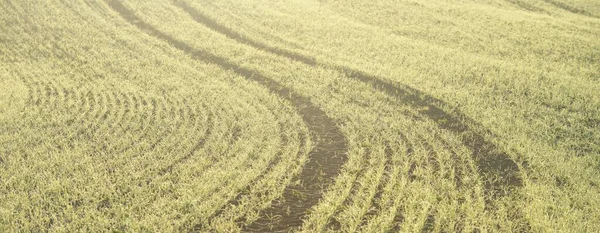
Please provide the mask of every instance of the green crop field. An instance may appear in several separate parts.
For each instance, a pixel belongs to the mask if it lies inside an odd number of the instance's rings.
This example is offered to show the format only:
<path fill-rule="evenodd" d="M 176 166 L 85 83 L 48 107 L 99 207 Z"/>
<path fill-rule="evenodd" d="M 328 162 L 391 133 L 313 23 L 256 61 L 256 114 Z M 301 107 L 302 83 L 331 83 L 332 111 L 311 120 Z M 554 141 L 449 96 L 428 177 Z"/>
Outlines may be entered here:
<path fill-rule="evenodd" d="M 597 232 L 600 228 L 600 2 L 596 0 L 157 0 L 12 0 L 0 1 L 0 232 L 459 232 Z"/>

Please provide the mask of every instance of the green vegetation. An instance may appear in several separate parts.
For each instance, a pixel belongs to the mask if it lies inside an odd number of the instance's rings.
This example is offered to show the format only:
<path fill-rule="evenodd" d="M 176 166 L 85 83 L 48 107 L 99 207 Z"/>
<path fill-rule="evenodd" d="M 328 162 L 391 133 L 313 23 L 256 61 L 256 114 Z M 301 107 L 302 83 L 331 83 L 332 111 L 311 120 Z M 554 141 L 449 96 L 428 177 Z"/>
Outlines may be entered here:
<path fill-rule="evenodd" d="M 590 0 L 450 0 L 436 1 L 406 0 L 342 1 L 334 0 L 246 1 L 165 0 L 44 1 L 0 2 L 0 231 L 134 231 L 168 232 L 177 231 L 222 232 L 249 231 L 358 232 L 529 232 L 590 232 L 600 228 L 600 76 L 600 4 Z"/>

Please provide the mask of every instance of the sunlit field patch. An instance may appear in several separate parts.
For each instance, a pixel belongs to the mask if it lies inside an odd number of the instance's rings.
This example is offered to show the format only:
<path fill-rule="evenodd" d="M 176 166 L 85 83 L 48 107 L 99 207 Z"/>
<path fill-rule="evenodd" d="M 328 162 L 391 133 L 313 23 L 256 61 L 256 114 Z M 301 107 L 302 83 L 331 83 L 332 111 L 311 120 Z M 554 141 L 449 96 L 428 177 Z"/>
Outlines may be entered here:
<path fill-rule="evenodd" d="M 600 227 L 600 94 L 600 5 L 588 0 L 397 1 L 381 0 L 370 1 L 162 0 L 81 0 L 46 2 L 0 2 L 0 142 L 0 231 L 252 232 L 589 232 Z"/>

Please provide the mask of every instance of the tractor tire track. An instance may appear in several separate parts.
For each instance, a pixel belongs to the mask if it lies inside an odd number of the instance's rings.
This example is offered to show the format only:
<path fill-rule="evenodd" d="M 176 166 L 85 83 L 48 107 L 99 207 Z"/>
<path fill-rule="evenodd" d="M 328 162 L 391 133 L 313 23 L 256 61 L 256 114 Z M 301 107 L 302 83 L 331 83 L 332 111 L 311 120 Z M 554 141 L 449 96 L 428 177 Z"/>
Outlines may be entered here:
<path fill-rule="evenodd" d="M 260 50 L 312 66 L 324 67 L 341 72 L 347 77 L 372 86 L 376 89 L 396 98 L 401 102 L 417 109 L 419 113 L 433 121 L 441 128 L 452 132 L 459 137 L 464 145 L 472 151 L 472 157 L 476 163 L 482 177 L 499 177 L 499 179 L 485 179 L 484 184 L 487 195 L 492 198 L 498 195 L 505 195 L 506 188 L 511 189 L 522 186 L 522 181 L 519 175 L 519 168 L 516 162 L 511 159 L 509 155 L 493 143 L 484 137 L 485 133 L 480 132 L 484 127 L 461 112 L 450 112 L 443 110 L 441 106 L 449 106 L 446 102 L 408 86 L 391 82 L 364 72 L 340 65 L 332 65 L 319 62 L 314 58 L 304 55 L 291 52 L 262 43 L 246 37 L 224 26 L 200 13 L 184 1 L 174 0 L 174 4 L 187 13 L 197 22 L 240 43 L 248 45 Z"/>
<path fill-rule="evenodd" d="M 274 204 L 269 208 L 263 211 L 262 216 L 269 216 L 278 215 L 282 216 L 278 224 L 274 225 L 272 230 L 282 231 L 300 227 L 302 223 L 302 219 L 310 208 L 318 203 L 325 189 L 329 186 L 340 171 L 346 160 L 347 144 L 345 137 L 333 119 L 329 118 L 325 112 L 312 103 L 310 99 L 255 71 L 238 66 L 223 58 L 204 51 L 199 50 L 160 31 L 138 18 L 132 11 L 128 9 L 118 0 L 106 0 L 107 5 L 116 12 L 129 23 L 135 26 L 145 33 L 158 39 L 169 42 L 172 46 L 184 52 L 199 61 L 216 64 L 225 70 L 229 70 L 249 80 L 257 82 L 282 98 L 288 101 L 296 107 L 297 111 L 314 137 L 314 149 L 308 154 L 309 159 L 298 176 L 301 185 L 291 185 L 285 188 L 281 200 L 276 202 L 285 204 Z M 262 218 L 246 229 L 264 231 L 265 228 L 255 229 L 263 223 L 268 222 L 267 218 Z"/>
<path fill-rule="evenodd" d="M 313 66 L 321 65 L 313 58 L 278 48 L 269 46 L 265 44 L 248 38 L 226 27 L 207 17 L 203 14 L 199 12 L 192 7 L 184 1 L 178 0 L 173 0 L 174 4 L 190 15 L 194 20 L 200 24 L 204 25 L 214 31 L 224 35 L 243 44 L 245 44 L 258 49 L 261 50 L 284 57 L 301 62 L 308 65 Z"/>
<path fill-rule="evenodd" d="M 543 0 L 543 1 L 552 5 L 563 10 L 576 14 L 589 17 L 595 18 L 599 18 L 599 17 L 582 9 L 577 8 L 569 5 L 565 3 L 554 0 Z"/>

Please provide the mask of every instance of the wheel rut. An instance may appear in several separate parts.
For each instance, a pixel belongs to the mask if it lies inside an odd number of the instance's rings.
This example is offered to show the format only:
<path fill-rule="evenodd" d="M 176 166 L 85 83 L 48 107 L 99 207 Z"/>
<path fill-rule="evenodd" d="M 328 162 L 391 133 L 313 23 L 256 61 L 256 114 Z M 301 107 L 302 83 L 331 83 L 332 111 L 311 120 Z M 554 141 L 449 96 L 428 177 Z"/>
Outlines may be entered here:
<path fill-rule="evenodd" d="M 574 7 L 565 3 L 554 0 L 542 0 L 545 2 L 555 6 L 556 7 L 572 13 L 574 14 L 578 14 L 584 16 L 595 18 L 600 18 L 600 17 L 597 16 L 585 10 Z"/>
<path fill-rule="evenodd" d="M 118 0 L 105 0 L 108 6 L 128 22 L 147 34 L 161 40 L 168 42 L 174 47 L 186 53 L 195 60 L 216 64 L 225 70 L 229 70 L 247 79 L 258 83 L 277 95 L 293 104 L 312 135 L 314 147 L 308 154 L 308 161 L 304 166 L 297 178 L 299 185 L 286 186 L 281 199 L 274 201 L 271 207 L 263 211 L 260 218 L 251 225 L 245 228 L 246 231 L 287 231 L 300 227 L 303 219 L 312 206 L 316 205 L 321 198 L 324 190 L 331 184 L 340 171 L 346 160 L 347 144 L 345 137 L 335 122 L 321 109 L 311 102 L 309 98 L 301 95 L 277 82 L 255 71 L 241 67 L 229 61 L 225 58 L 214 55 L 208 52 L 197 49 L 160 31 L 149 24 L 144 22 Z M 277 222 L 271 222 L 267 216 L 280 216 Z"/>
<path fill-rule="evenodd" d="M 457 111 L 450 112 L 444 110 L 441 106 L 449 106 L 447 103 L 428 94 L 411 87 L 398 83 L 394 83 L 364 72 L 340 65 L 333 65 L 320 62 L 312 57 L 273 47 L 246 37 L 221 24 L 199 12 L 183 0 L 174 0 L 174 4 L 190 15 L 196 22 L 205 26 L 236 41 L 253 47 L 260 50 L 312 66 L 324 67 L 341 72 L 348 78 L 360 81 L 390 96 L 394 97 L 401 102 L 417 109 L 419 114 L 428 118 L 437 124 L 440 128 L 452 132 L 460 138 L 462 143 L 472 151 L 472 157 L 476 163 L 480 174 L 484 179 L 484 184 L 487 198 L 492 199 L 497 196 L 502 196 L 506 194 L 506 189 L 512 189 L 522 186 L 522 181 L 519 175 L 519 168 L 516 162 L 511 159 L 509 155 L 493 143 L 484 137 L 485 133 L 481 125 L 464 114 Z"/>

